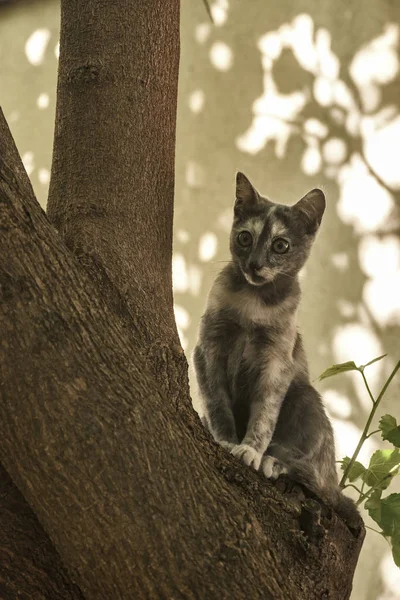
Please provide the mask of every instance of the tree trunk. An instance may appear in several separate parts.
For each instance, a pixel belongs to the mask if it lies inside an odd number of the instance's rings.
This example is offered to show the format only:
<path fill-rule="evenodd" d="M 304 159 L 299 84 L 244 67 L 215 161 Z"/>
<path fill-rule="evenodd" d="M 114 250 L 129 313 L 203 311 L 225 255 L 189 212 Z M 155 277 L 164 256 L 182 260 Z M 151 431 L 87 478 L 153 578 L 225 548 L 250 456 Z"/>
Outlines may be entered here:
<path fill-rule="evenodd" d="M 47 220 L 36 201 L 2 114 L 0 118 L 0 358 L 1 362 L 0 457 L 11 479 L 2 476 L 0 554 L 6 558 L 0 573 L 1 597 L 113 599 L 159 598 L 188 599 L 348 599 L 353 575 L 365 530 L 352 531 L 322 503 L 305 499 L 312 495 L 283 479 L 274 485 L 233 458 L 213 442 L 190 407 L 186 361 L 178 339 L 173 315 L 171 271 L 175 125 L 179 48 L 179 0 L 117 0 L 113 2 L 66 0 L 62 3 L 61 42 L 54 155 Z"/>

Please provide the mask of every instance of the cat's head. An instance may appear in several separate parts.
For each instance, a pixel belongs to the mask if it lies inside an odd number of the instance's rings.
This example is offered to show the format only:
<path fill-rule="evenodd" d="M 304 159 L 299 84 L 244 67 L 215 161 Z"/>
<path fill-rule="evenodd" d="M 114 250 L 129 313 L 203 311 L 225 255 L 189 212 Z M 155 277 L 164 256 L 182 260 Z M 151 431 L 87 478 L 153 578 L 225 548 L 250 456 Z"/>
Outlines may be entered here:
<path fill-rule="evenodd" d="M 230 248 L 233 259 L 239 266 L 248 283 L 255 286 L 260 286 L 273 281 L 279 275 L 295 277 L 306 262 L 312 244 L 322 219 L 325 208 L 325 196 L 321 190 L 313 189 L 294 205 L 290 206 L 277 204 L 260 195 L 245 175 L 239 172 L 236 177 L 236 199 L 234 209 L 234 218 L 230 240 Z"/>

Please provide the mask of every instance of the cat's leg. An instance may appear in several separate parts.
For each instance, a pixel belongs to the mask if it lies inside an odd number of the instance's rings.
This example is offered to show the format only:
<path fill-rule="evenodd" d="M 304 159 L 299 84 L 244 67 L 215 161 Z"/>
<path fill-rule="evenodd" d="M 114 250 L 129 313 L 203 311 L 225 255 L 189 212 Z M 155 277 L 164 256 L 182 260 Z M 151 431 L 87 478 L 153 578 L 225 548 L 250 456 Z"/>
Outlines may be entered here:
<path fill-rule="evenodd" d="M 307 382 L 293 381 L 284 399 L 268 454 L 283 462 L 288 468 L 289 475 L 313 489 L 317 483 L 322 488 L 337 484 L 333 431 L 328 418 L 325 413 L 320 396 L 313 386 Z"/>
<path fill-rule="evenodd" d="M 263 456 L 272 438 L 276 425 L 283 400 L 289 387 L 292 375 L 292 366 L 290 362 L 277 358 L 267 362 L 259 378 L 256 396 L 253 400 L 250 409 L 250 416 L 245 436 L 241 443 L 231 451 L 233 455 L 242 460 L 245 464 L 259 470 Z"/>
<path fill-rule="evenodd" d="M 236 446 L 238 442 L 235 423 L 225 370 L 222 357 L 213 349 L 208 349 L 205 351 L 201 345 L 196 345 L 193 356 L 195 369 L 200 392 L 203 403 L 203 409 L 205 413 L 205 420 L 208 428 L 216 441 L 229 451 Z"/>
<path fill-rule="evenodd" d="M 250 416 L 246 434 L 241 443 L 231 450 L 232 454 L 243 461 L 246 465 L 251 466 L 258 471 L 263 455 L 272 437 L 278 416 L 280 406 L 282 401 L 281 396 L 270 394 L 266 400 L 261 399 L 253 403 L 251 407 Z"/>

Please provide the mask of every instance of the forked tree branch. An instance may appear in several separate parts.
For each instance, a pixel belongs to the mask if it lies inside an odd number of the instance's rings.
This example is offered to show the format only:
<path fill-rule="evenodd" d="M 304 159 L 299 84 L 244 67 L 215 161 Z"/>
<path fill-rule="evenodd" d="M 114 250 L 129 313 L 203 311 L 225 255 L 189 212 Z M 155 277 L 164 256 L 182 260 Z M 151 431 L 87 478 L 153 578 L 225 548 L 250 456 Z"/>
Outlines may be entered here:
<path fill-rule="evenodd" d="M 301 587 L 307 600 L 319 600 L 327 589 L 333 598 L 347 598 L 363 534 L 353 535 L 335 515 L 323 508 L 315 515 L 318 537 L 310 543 L 301 530 L 300 510 L 301 490 L 284 494 L 210 441 L 184 398 L 178 409 L 165 399 L 146 369 L 134 339 L 100 297 L 99 290 L 70 254 L 38 205 L 19 165 L 14 171 L 15 148 L 8 149 L 0 146 L 0 189 L 1 211 L 0 261 L 1 303 L 1 391 L 0 416 L 1 460 L 47 531 L 69 573 L 87 598 L 142 598 L 177 597 L 216 598 L 245 597 L 251 589 L 251 597 L 279 600 L 295 597 Z M 0 140 L 9 139 L 1 120 Z"/>
<path fill-rule="evenodd" d="M 178 2 L 118 0 L 114 2 L 63 0 L 59 94 L 49 214 L 60 233 L 54 230 L 36 201 L 4 120 L 0 117 L 0 352 L 1 356 L 0 459 L 51 539 L 73 581 L 77 583 L 86 600 L 102 598 L 244 598 L 284 600 L 302 595 L 309 600 L 348 598 L 364 531 L 352 532 L 327 507 L 315 505 L 304 536 L 300 506 L 305 494 L 298 488 L 283 492 L 212 443 L 190 407 L 184 364 L 173 320 L 171 277 L 171 250 L 174 136 L 178 53 Z"/>

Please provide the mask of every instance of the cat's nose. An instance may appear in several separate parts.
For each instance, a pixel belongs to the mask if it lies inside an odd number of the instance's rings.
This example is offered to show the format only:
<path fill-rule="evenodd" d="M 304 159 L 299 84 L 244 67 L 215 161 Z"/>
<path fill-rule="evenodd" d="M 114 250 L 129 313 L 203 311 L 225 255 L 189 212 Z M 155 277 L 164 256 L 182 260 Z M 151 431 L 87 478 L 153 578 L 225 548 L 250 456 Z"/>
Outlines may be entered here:
<path fill-rule="evenodd" d="M 259 271 L 262 267 L 263 266 L 260 262 L 256 261 L 251 261 L 249 264 L 249 266 L 250 270 L 254 272 Z"/>

